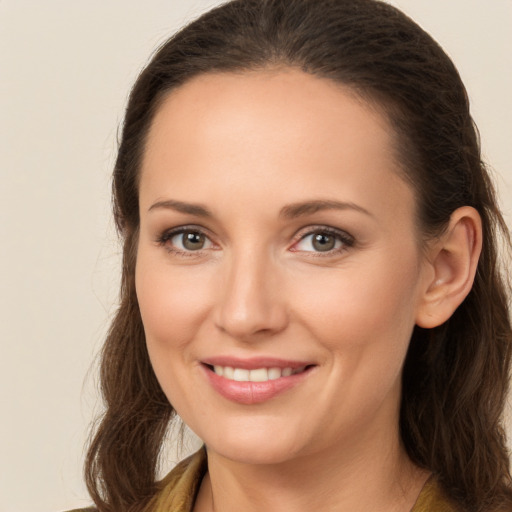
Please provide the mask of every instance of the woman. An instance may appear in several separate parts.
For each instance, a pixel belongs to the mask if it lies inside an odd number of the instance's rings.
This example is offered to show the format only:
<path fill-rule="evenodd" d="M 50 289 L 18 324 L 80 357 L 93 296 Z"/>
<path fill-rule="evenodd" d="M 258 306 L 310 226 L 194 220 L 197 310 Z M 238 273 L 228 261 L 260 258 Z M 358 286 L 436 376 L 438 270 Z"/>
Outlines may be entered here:
<path fill-rule="evenodd" d="M 163 45 L 137 80 L 130 97 L 114 174 L 114 215 L 125 244 L 120 306 L 104 347 L 101 376 L 107 408 L 91 442 L 86 467 L 88 487 L 99 511 L 349 510 L 354 511 L 512 511 L 512 490 L 502 422 L 512 339 L 505 280 L 498 263 L 497 238 L 500 232 L 510 244 L 480 152 L 464 86 L 451 61 L 430 37 L 394 7 L 372 0 L 239 0 L 228 3 L 202 16 Z M 157 483 L 156 468 L 165 433 L 176 413 L 198 434 L 206 446 Z"/>

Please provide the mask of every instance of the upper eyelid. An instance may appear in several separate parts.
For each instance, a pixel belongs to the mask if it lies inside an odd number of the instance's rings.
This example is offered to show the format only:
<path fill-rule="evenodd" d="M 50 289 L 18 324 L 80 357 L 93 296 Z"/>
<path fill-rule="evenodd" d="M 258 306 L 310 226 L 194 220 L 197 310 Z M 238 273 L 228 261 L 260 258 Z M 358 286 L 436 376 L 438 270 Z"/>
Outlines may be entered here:
<path fill-rule="evenodd" d="M 329 226 L 319 226 L 310 226 L 298 231 L 295 236 L 294 240 L 288 250 L 294 253 L 301 253 L 310 258 L 331 258 L 339 255 L 355 247 L 356 242 L 355 238 L 349 233 L 347 231 Z M 341 242 L 342 246 L 324 252 L 320 251 L 307 251 L 296 248 L 303 240 L 309 236 L 313 235 L 316 233 L 325 233 L 337 237 Z"/>
<path fill-rule="evenodd" d="M 158 245 L 163 245 L 168 242 L 174 237 L 185 232 L 196 232 L 201 234 L 205 236 L 214 246 L 218 245 L 213 239 L 211 235 L 209 230 L 201 226 L 195 225 L 183 225 L 172 228 L 166 229 L 158 233 L 155 240 Z M 196 251 L 190 251 L 193 252 L 200 253 L 203 249 L 199 249 Z"/>
<path fill-rule="evenodd" d="M 355 237 L 345 230 L 325 225 L 314 225 L 302 228 L 296 232 L 294 236 L 294 240 L 297 241 L 309 235 L 316 233 L 327 233 L 339 236 L 341 238 L 349 239 L 355 241 Z"/>
<path fill-rule="evenodd" d="M 206 251 L 214 250 L 218 248 L 218 244 L 216 244 L 208 234 L 208 230 L 202 227 L 195 225 L 183 225 L 163 230 L 163 231 L 158 234 L 155 241 L 157 245 L 165 249 L 169 253 L 177 257 L 189 257 L 193 258 L 202 257 Z M 174 237 L 187 232 L 195 232 L 205 236 L 211 243 L 212 247 L 203 248 L 195 250 L 190 250 L 182 249 L 172 244 L 172 248 L 167 245 L 172 239 Z"/>
<path fill-rule="evenodd" d="M 355 241 L 355 239 L 350 233 L 345 230 L 326 225 L 308 225 L 310 226 L 305 226 L 296 231 L 292 238 L 291 247 L 307 236 L 317 233 L 328 233 L 339 237 L 346 244 L 349 240 L 352 245 Z M 218 245 L 214 240 L 210 230 L 202 226 L 194 224 L 188 224 L 166 229 L 159 234 L 157 238 L 158 242 L 166 241 L 175 236 L 181 233 L 189 231 L 201 233 L 209 239 L 214 245 Z"/>
<path fill-rule="evenodd" d="M 202 226 L 190 224 L 188 225 L 183 225 L 174 227 L 163 230 L 158 236 L 160 238 L 165 237 L 163 236 L 171 237 L 178 234 L 189 231 L 192 232 L 197 232 L 202 234 L 210 238 L 212 237 L 210 230 Z"/>

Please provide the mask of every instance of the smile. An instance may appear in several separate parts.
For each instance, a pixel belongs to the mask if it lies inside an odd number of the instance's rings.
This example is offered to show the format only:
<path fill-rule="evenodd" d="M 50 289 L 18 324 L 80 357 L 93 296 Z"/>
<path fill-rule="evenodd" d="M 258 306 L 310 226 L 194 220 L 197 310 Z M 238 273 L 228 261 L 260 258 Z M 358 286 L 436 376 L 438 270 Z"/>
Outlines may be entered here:
<path fill-rule="evenodd" d="M 236 368 L 229 366 L 214 365 L 213 369 L 216 375 L 226 378 L 226 379 L 238 382 L 265 382 L 278 379 L 282 377 L 289 377 L 295 374 L 302 373 L 306 368 L 305 366 L 294 368 L 289 367 L 281 368 L 277 367 L 249 369 L 241 368 Z"/>
<path fill-rule="evenodd" d="M 223 397 L 230 401 L 245 405 L 259 404 L 268 401 L 301 384 L 310 375 L 317 365 L 293 361 L 285 361 L 269 358 L 262 358 L 243 360 L 232 358 L 214 358 L 201 363 L 203 373 L 212 388 Z"/>

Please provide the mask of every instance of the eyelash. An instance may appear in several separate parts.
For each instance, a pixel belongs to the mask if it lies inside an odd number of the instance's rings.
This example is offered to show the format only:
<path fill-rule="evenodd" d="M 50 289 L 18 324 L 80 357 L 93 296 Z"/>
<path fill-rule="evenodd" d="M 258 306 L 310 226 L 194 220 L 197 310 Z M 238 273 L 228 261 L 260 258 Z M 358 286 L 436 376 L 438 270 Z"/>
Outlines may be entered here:
<path fill-rule="evenodd" d="M 188 251 L 179 249 L 173 246 L 169 246 L 168 243 L 173 237 L 186 233 L 192 233 L 202 235 L 212 243 L 209 236 L 206 233 L 203 228 L 196 226 L 180 226 L 180 227 L 164 231 L 156 240 L 159 245 L 164 247 L 170 253 L 186 257 L 194 257 L 202 254 L 204 250 Z"/>
<path fill-rule="evenodd" d="M 327 257 L 341 254 L 355 245 L 355 241 L 354 237 L 344 231 L 335 228 L 324 226 L 311 226 L 303 230 L 297 235 L 297 239 L 294 243 L 291 250 L 294 252 L 302 252 L 309 253 L 309 256 L 314 257 Z M 302 251 L 293 248 L 308 237 L 315 235 L 326 235 L 334 237 L 337 241 L 341 242 L 341 246 L 324 252 L 320 251 Z"/>
<path fill-rule="evenodd" d="M 295 240 L 290 250 L 293 252 L 299 252 L 310 253 L 309 256 L 314 257 L 327 257 L 339 254 L 347 250 L 355 245 L 355 239 L 347 232 L 330 227 L 324 226 L 310 226 L 296 235 Z M 182 250 L 168 244 L 169 241 L 176 236 L 186 233 L 192 233 L 202 235 L 213 244 L 213 243 L 203 228 L 196 226 L 182 226 L 165 231 L 157 238 L 156 242 L 161 246 L 165 247 L 168 252 L 179 256 L 190 257 L 198 256 L 202 255 L 204 249 L 192 250 Z M 303 251 L 292 248 L 303 241 L 309 236 L 318 235 L 318 234 L 332 236 L 341 243 L 341 247 L 335 248 L 324 252 L 320 251 Z"/>

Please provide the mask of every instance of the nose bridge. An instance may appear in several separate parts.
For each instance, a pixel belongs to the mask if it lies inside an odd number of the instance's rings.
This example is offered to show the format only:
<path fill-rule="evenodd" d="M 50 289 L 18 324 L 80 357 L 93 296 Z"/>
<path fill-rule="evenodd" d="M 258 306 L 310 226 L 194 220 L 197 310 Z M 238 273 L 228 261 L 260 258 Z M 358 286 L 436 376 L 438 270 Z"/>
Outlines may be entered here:
<path fill-rule="evenodd" d="M 220 329 L 239 339 L 247 340 L 256 334 L 273 334 L 282 330 L 286 325 L 287 321 L 286 308 L 279 290 L 279 279 L 277 279 L 276 264 L 265 250 L 257 250 L 249 245 L 232 252 L 225 262 L 223 285 L 217 307 L 217 324 Z"/>

